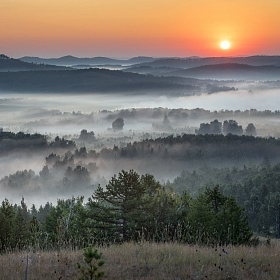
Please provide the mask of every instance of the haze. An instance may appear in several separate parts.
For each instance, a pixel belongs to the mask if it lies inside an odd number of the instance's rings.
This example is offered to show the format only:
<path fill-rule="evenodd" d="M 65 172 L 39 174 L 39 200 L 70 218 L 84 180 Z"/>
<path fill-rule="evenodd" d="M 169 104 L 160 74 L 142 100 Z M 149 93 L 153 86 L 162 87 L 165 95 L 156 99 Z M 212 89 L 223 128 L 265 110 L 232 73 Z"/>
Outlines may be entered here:
<path fill-rule="evenodd" d="M 275 89 L 269 90 L 255 90 L 253 93 L 242 89 L 237 92 L 222 92 L 209 95 L 205 93 L 200 95 L 175 97 L 165 96 L 160 96 L 157 94 L 151 93 L 144 96 L 140 95 L 134 95 L 130 96 L 119 94 L 105 94 L 83 95 L 67 94 L 47 95 L 38 93 L 29 95 L 25 94 L 1 94 L 0 104 L 2 119 L 10 113 L 16 114 L 27 109 L 40 108 L 51 110 L 52 109 L 64 112 L 80 111 L 86 113 L 97 112 L 101 110 L 117 110 L 133 108 L 154 108 L 158 107 L 167 108 L 175 108 L 173 109 L 184 108 L 190 109 L 201 108 L 212 111 L 219 110 L 245 110 L 256 109 L 260 111 L 266 110 L 270 110 L 274 111 L 279 109 L 279 105 L 280 99 L 279 90 Z"/>

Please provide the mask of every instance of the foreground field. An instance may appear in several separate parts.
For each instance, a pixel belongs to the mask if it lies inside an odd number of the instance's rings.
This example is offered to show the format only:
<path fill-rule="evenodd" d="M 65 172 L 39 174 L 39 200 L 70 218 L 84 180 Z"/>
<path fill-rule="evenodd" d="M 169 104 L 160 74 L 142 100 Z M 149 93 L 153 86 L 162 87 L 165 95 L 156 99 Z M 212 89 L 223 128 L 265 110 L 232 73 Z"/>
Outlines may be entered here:
<path fill-rule="evenodd" d="M 280 279 L 279 257 L 280 255 L 280 245 L 274 242 L 270 246 L 262 245 L 255 247 L 222 247 L 212 248 L 174 244 L 158 244 L 144 243 L 142 244 L 125 244 L 117 246 L 103 247 L 98 249 L 103 253 L 103 258 L 105 263 L 102 268 L 105 273 L 105 279 L 207 279 L 247 279 L 252 279 L 256 280 L 261 279 Z M 30 253 L 32 252 L 8 253 L 0 256 L 0 279 L 23 279 L 27 280 L 44 279 L 78 279 L 77 266 L 77 262 L 83 263 L 83 258 L 82 251 L 75 251 L 67 250 L 59 252 L 44 252 Z"/>

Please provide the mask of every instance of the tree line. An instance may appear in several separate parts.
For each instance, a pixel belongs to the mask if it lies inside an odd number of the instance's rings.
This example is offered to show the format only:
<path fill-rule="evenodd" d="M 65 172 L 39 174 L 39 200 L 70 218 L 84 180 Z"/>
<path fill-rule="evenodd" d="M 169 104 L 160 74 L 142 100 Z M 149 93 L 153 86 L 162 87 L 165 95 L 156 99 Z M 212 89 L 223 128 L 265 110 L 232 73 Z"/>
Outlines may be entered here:
<path fill-rule="evenodd" d="M 23 199 L 19 205 L 13 205 L 5 198 L 0 207 L 0 250 L 5 251 L 15 249 L 24 249 L 28 248 L 41 249 L 63 248 L 63 246 L 83 247 L 89 244 L 110 244 L 130 241 L 139 242 L 144 240 L 158 242 L 179 242 L 191 244 L 211 245 L 242 244 L 255 244 L 259 241 L 254 238 L 243 210 L 237 203 L 234 198 L 223 195 L 217 185 L 212 189 L 207 189 L 196 198 L 192 198 L 186 191 L 181 194 L 174 192 L 170 186 L 163 186 L 150 174 L 140 175 L 133 170 L 127 171 L 122 170 L 119 174 L 113 176 L 105 188 L 98 187 L 86 203 L 83 197 L 73 198 L 65 200 L 58 200 L 55 206 L 48 203 L 38 209 L 33 205 L 29 210 Z"/>
<path fill-rule="evenodd" d="M 174 180 L 173 185 L 175 191 L 181 193 L 186 191 L 195 197 L 206 188 L 212 188 L 219 183 L 220 190 L 224 195 L 234 197 L 239 206 L 243 208 L 248 219 L 249 224 L 253 231 L 264 236 L 270 236 L 280 238 L 280 164 L 271 165 L 269 158 L 265 158 L 260 166 L 253 165 L 240 168 L 235 167 L 229 168 L 222 168 L 220 169 L 207 166 L 194 171 L 183 171 L 181 175 Z"/>
<path fill-rule="evenodd" d="M 74 141 L 65 139 L 58 136 L 52 141 L 48 141 L 47 136 L 37 133 L 32 134 L 28 133 L 25 133 L 21 131 L 17 133 L 12 132 L 8 131 L 4 131 L 3 128 L 0 128 L 0 153 L 5 154 L 12 151 L 25 150 L 40 150 L 53 148 L 68 149 L 72 149 L 77 147 Z"/>
<path fill-rule="evenodd" d="M 106 159 L 138 158 L 147 159 L 151 157 L 163 160 L 170 159 L 183 162 L 198 161 L 202 163 L 203 161 L 208 162 L 213 159 L 216 161 L 226 160 L 249 161 L 254 161 L 259 164 L 266 155 L 272 162 L 279 162 L 280 140 L 272 137 L 266 138 L 242 135 L 242 136 L 230 134 L 225 135 L 221 134 L 200 134 L 196 135 L 192 134 L 183 134 L 181 135 L 172 135 L 130 143 L 125 144 L 111 148 L 104 148 L 93 156 Z"/>
<path fill-rule="evenodd" d="M 265 160 L 272 164 L 279 162 L 280 144 L 279 139 L 247 136 L 213 134 L 199 135 L 184 134 L 182 135 L 165 137 L 124 144 L 119 148 L 116 144 L 113 148 L 104 148 L 100 151 L 92 150 L 88 150 L 84 147 L 76 148 L 75 143 L 57 137 L 51 142 L 46 144 L 48 149 L 52 151 L 45 159 L 45 163 L 38 175 L 32 170 L 20 170 L 8 176 L 3 177 L 0 181 L 0 187 L 4 190 L 18 192 L 22 190 L 39 193 L 52 187 L 50 191 L 54 193 L 63 193 L 78 190 L 87 190 L 92 189 L 94 185 L 100 183 L 103 187 L 105 179 L 102 176 L 103 168 L 101 164 L 107 160 L 121 163 L 123 159 L 127 159 L 131 161 L 141 159 L 146 166 L 153 167 L 155 171 L 160 172 L 162 166 L 171 162 L 175 163 L 179 171 L 188 168 L 191 170 L 198 169 L 206 165 L 218 166 L 225 163 L 227 166 L 260 165 Z M 193 185 L 197 187 L 204 175 L 200 174 L 201 177 L 197 177 Z M 188 185 L 190 178 L 183 180 L 184 184 Z M 151 166 L 156 162 L 158 166 Z M 35 149 L 31 141 L 30 145 Z"/>
<path fill-rule="evenodd" d="M 211 123 L 201 123 L 199 129 L 196 130 L 196 134 L 222 134 L 226 135 L 228 134 L 243 135 L 243 134 L 247 136 L 256 136 L 257 134 L 256 128 L 253 123 L 249 123 L 245 129 L 244 131 L 242 127 L 236 120 L 225 120 L 223 123 L 218 121 L 216 118 L 215 120 L 210 122 Z"/>

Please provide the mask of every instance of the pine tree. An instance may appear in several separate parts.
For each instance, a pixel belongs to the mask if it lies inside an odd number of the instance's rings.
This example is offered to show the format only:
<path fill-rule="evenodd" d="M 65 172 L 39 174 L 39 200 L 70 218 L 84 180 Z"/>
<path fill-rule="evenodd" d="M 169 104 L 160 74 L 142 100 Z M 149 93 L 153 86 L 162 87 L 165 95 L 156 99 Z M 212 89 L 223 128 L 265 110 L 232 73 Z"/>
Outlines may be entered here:
<path fill-rule="evenodd" d="M 77 267 L 81 275 L 81 277 L 79 277 L 79 280 L 93 280 L 102 279 L 104 275 L 104 271 L 101 270 L 102 265 L 103 267 L 104 261 L 101 257 L 102 257 L 102 253 L 99 252 L 91 246 L 90 246 L 86 248 L 85 247 L 83 255 L 86 265 L 82 265 L 79 263 L 77 263 Z"/>
<path fill-rule="evenodd" d="M 5 199 L 2 203 L 0 210 L 0 251 L 3 251 L 7 249 L 12 245 L 13 241 L 14 226 L 15 214 L 13 206 L 11 205 L 7 199 Z"/>
<path fill-rule="evenodd" d="M 190 208 L 190 212 L 187 219 L 193 236 L 198 236 L 196 242 L 212 244 L 249 244 L 253 235 L 248 223 L 247 217 L 245 216 L 244 211 L 237 203 L 234 198 L 224 196 L 219 190 L 219 186 L 217 186 L 212 189 L 207 189 L 195 200 Z M 194 238 L 192 241 L 195 242 Z"/>
<path fill-rule="evenodd" d="M 156 189 L 160 186 L 158 182 L 156 182 L 153 176 L 147 174 L 140 177 L 135 171 L 131 170 L 128 172 L 123 170 L 118 174 L 118 178 L 115 174 L 109 182 L 104 190 L 99 186 L 88 203 L 89 208 L 88 215 L 91 219 L 91 224 L 93 227 L 105 230 L 107 234 L 116 239 L 123 242 L 135 237 L 144 225 L 148 218 L 150 211 L 152 197 Z"/>
<path fill-rule="evenodd" d="M 25 245 L 27 245 L 28 244 L 30 235 L 28 223 L 28 217 L 25 215 L 29 214 L 25 212 L 25 208 L 19 207 L 18 205 L 15 210 L 15 215 L 13 231 L 13 247 L 17 247 L 19 249 L 23 249 Z"/>

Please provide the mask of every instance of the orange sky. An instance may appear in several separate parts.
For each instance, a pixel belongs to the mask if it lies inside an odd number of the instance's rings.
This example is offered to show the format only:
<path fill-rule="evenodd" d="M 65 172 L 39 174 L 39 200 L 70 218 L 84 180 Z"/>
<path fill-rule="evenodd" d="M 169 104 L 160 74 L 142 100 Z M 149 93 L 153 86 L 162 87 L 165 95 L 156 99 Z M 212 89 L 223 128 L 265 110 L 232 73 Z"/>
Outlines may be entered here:
<path fill-rule="evenodd" d="M 224 56 L 264 54 L 269 55 L 280 54 L 280 0 L 149 0 L 29 0 L 0 0 L 0 52 L 13 57 L 28 55 L 34 56 L 55 57 L 70 54 L 82 57 L 104 56 L 117 57 L 128 57 L 140 55 L 159 56 Z M 221 40 L 229 40 L 232 46 L 229 51 L 221 50 L 219 46 Z"/>

